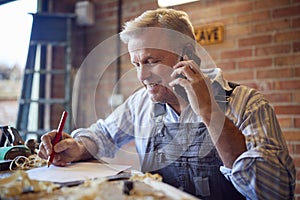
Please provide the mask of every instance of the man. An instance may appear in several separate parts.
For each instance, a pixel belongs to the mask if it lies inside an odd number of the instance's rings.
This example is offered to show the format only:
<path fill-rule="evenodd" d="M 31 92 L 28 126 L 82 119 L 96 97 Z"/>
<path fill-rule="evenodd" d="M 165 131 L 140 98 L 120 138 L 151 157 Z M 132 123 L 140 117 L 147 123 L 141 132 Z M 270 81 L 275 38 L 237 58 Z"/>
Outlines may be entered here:
<path fill-rule="evenodd" d="M 145 12 L 135 19 L 126 23 L 124 29 L 121 33 L 121 39 L 127 44 L 131 62 L 136 67 L 138 80 L 144 85 L 144 89 L 139 90 L 132 95 L 105 120 L 100 119 L 88 128 L 75 130 L 71 136 L 65 134 L 66 138 L 54 147 L 56 155 L 52 163 L 63 166 L 70 162 L 92 158 L 113 157 L 118 148 L 130 141 L 135 140 L 137 151 L 139 155 L 143 172 L 159 173 L 165 182 L 203 199 L 293 199 L 295 184 L 295 171 L 293 163 L 290 157 L 273 109 L 258 91 L 244 86 L 230 83 L 224 80 L 220 69 L 208 66 L 208 62 L 202 53 L 197 57 L 197 46 L 194 38 L 194 30 L 185 12 L 169 9 L 158 9 Z M 50 132 L 42 137 L 39 156 L 46 158 L 51 154 L 52 148 L 51 142 L 56 132 Z"/>

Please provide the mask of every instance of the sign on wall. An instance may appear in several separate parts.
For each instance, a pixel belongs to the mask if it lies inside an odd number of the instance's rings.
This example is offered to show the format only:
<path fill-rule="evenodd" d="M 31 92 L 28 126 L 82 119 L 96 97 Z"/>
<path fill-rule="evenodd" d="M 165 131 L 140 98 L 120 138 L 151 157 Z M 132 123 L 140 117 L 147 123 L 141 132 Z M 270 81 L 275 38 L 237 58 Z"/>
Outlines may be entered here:
<path fill-rule="evenodd" d="M 219 23 L 214 23 L 216 24 L 212 24 L 201 26 L 199 26 L 195 28 L 195 34 L 197 42 L 201 45 L 208 45 L 213 44 L 222 43 L 224 39 L 224 25 Z"/>

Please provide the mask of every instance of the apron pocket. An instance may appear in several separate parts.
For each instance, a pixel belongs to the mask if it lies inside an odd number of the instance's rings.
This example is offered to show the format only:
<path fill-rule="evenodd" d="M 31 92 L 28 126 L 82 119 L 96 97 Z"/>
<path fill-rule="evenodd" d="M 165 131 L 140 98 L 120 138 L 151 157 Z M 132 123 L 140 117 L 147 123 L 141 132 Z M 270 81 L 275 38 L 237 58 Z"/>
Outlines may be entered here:
<path fill-rule="evenodd" d="M 203 197 L 211 196 L 210 195 L 209 178 L 207 177 L 194 177 L 193 180 L 195 185 L 196 195 L 201 195 Z"/>

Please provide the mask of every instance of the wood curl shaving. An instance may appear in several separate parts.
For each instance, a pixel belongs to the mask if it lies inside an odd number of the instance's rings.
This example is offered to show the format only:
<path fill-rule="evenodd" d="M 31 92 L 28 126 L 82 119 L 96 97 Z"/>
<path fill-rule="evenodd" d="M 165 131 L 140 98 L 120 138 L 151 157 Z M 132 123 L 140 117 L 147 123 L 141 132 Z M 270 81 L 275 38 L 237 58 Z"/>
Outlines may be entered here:
<path fill-rule="evenodd" d="M 137 174 L 131 175 L 133 176 L 129 179 L 132 181 L 142 181 L 146 179 L 147 178 L 151 178 L 149 179 L 155 180 L 161 182 L 162 182 L 162 176 L 161 176 L 158 174 L 144 173 L 146 174 Z"/>
<path fill-rule="evenodd" d="M 21 194 L 35 192 L 40 192 L 42 191 L 47 193 L 51 192 L 56 189 L 59 188 L 59 185 L 53 183 L 47 182 L 43 182 L 35 180 L 30 179 L 25 171 L 19 170 L 17 170 L 10 176 L 6 178 L 2 179 L 0 179 L 0 199 L 4 199 L 11 198 L 13 199 L 20 196 Z"/>
<path fill-rule="evenodd" d="M 13 160 L 12 161 L 9 168 L 11 171 L 15 169 L 21 169 L 25 170 L 33 168 L 45 166 L 47 164 L 47 160 L 41 158 L 35 154 L 33 154 L 28 157 L 22 156 L 18 156 Z"/>

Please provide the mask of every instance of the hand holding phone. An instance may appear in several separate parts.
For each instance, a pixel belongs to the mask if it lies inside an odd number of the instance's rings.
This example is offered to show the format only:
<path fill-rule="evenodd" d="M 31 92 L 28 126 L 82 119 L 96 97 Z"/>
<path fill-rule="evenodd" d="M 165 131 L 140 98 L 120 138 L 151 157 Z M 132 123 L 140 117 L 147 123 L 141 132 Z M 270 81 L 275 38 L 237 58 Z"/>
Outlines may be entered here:
<path fill-rule="evenodd" d="M 177 94 L 181 97 L 186 101 L 188 101 L 188 97 L 184 87 L 181 87 L 183 86 L 177 84 L 177 86 L 176 84 L 173 88 L 174 92 L 176 92 L 176 94 Z M 184 75 L 180 74 L 176 77 L 178 78 L 182 78 L 186 79 L 186 77 Z"/>
<path fill-rule="evenodd" d="M 189 58 L 187 59 L 194 60 L 200 67 L 201 61 L 201 60 L 189 47 L 185 47 L 183 50 L 183 52 L 180 61 L 183 61 L 183 56 L 185 55 Z M 173 88 L 174 91 L 181 97 L 186 101 L 188 101 L 188 97 L 184 87 L 183 89 L 183 87 L 179 85 L 175 85 Z M 176 77 L 178 78 L 182 78 L 187 79 L 183 74 L 180 74 Z"/>

